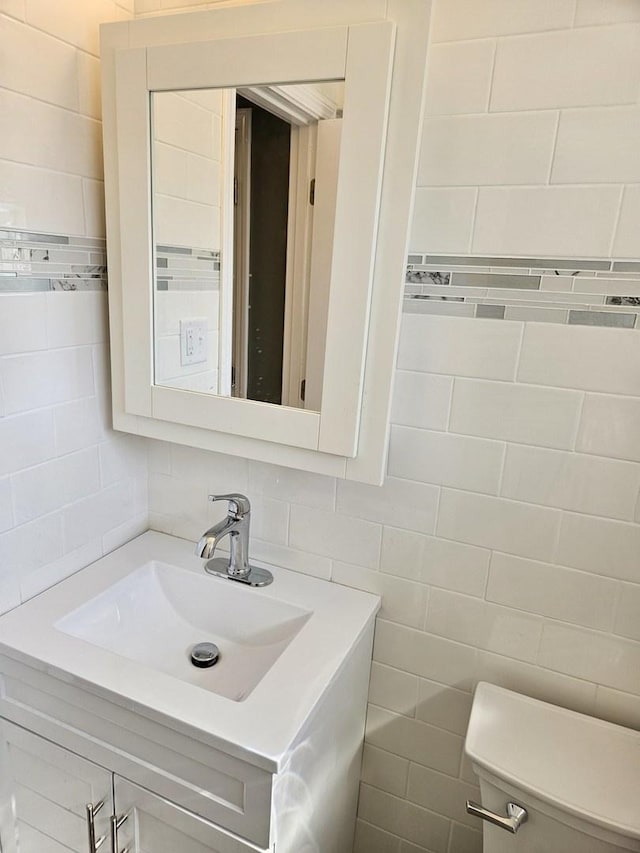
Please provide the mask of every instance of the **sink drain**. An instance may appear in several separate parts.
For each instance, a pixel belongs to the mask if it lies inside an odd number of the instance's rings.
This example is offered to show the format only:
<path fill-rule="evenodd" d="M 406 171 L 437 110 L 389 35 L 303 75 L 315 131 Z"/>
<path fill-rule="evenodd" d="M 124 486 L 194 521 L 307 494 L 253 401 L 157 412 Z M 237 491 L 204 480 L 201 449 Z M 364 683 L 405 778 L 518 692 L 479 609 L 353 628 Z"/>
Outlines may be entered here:
<path fill-rule="evenodd" d="M 214 643 L 206 642 L 196 644 L 192 649 L 190 657 L 193 665 L 199 668 L 207 668 L 213 666 L 218 662 L 220 654 L 219 649 Z"/>

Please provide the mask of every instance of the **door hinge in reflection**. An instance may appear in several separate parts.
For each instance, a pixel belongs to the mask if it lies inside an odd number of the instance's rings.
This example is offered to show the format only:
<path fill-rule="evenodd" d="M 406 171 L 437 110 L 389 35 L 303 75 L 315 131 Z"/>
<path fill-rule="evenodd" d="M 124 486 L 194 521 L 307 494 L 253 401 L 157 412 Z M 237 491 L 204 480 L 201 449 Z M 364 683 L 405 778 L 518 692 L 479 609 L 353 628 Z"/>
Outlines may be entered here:
<path fill-rule="evenodd" d="M 301 380 L 300 391 L 300 397 L 301 401 L 305 402 L 306 384 L 306 379 Z"/>
<path fill-rule="evenodd" d="M 314 206 L 315 202 L 315 194 L 316 180 L 315 178 L 310 181 L 309 201 L 310 205 Z"/>
<path fill-rule="evenodd" d="M 233 199 L 234 205 L 238 206 L 238 178 L 234 176 L 233 189 Z"/>

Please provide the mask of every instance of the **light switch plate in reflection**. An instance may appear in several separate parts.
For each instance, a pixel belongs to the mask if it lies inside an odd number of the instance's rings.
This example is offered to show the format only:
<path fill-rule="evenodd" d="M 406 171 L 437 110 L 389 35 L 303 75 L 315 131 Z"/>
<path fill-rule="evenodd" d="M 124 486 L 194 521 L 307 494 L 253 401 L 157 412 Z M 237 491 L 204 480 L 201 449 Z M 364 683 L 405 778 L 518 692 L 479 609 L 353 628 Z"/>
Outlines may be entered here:
<path fill-rule="evenodd" d="M 181 362 L 183 366 L 192 364 L 203 363 L 207 361 L 207 318 L 195 318 L 180 321 L 180 340 Z"/>

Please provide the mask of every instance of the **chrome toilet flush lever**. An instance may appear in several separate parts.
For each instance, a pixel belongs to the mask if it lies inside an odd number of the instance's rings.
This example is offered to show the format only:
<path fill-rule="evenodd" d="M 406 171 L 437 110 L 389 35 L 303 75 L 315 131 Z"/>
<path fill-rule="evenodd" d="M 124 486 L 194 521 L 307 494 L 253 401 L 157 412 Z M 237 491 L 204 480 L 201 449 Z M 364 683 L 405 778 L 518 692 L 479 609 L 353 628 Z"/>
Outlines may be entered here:
<path fill-rule="evenodd" d="M 216 576 L 241 582 L 251 586 L 260 587 L 270 584 L 273 580 L 272 572 L 249 565 L 248 553 L 251 505 L 248 498 L 240 494 L 228 494 L 226 495 L 210 495 L 209 500 L 213 502 L 220 500 L 228 500 L 228 513 L 225 519 L 212 527 L 203 534 L 196 547 L 196 555 L 208 561 L 205 565 L 205 571 Z M 225 558 L 212 558 L 221 539 L 229 535 L 230 545 L 230 554 L 228 562 Z"/>
<path fill-rule="evenodd" d="M 527 810 L 513 802 L 508 802 L 506 806 L 507 816 L 502 816 L 495 813 L 474 802 L 467 800 L 466 805 L 466 812 L 487 821 L 514 834 L 517 833 L 521 826 L 527 821 L 528 815 Z"/>

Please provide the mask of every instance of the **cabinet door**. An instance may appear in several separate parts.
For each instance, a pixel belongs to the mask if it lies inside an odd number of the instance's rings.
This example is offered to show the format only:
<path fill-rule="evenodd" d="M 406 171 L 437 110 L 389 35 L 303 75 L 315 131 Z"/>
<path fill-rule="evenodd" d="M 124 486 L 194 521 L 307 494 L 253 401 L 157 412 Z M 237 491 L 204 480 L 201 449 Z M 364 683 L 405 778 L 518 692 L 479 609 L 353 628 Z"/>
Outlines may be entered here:
<path fill-rule="evenodd" d="M 112 784 L 110 772 L 13 724 L 0 720 L 0 850 L 4 853 L 90 853 L 89 840 L 87 806 L 92 806 L 96 812 L 94 820 L 96 847 L 107 853 L 109 818 L 112 813 Z"/>
<path fill-rule="evenodd" d="M 258 853 L 258 848 L 230 834 L 219 827 L 188 811 L 115 775 L 114 780 L 115 802 L 115 819 L 118 824 L 113 853 L 191 853 Z"/>

